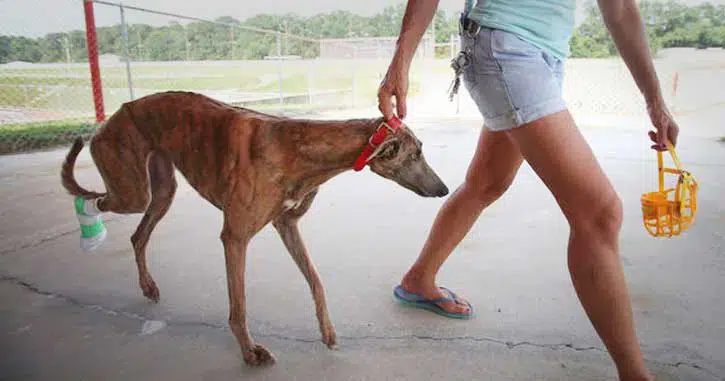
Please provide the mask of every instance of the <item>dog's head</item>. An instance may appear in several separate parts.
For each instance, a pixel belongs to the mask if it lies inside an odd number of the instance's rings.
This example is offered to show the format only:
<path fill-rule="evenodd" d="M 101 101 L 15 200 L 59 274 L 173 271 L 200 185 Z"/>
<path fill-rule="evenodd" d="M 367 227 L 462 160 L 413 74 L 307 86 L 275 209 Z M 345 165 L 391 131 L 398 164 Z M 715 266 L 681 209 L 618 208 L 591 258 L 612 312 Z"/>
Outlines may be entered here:
<path fill-rule="evenodd" d="M 389 135 L 373 152 L 368 161 L 371 170 L 378 175 L 391 180 L 423 197 L 443 197 L 449 193 L 448 188 L 425 160 L 422 150 L 422 143 L 403 123 L 399 128 Z"/>

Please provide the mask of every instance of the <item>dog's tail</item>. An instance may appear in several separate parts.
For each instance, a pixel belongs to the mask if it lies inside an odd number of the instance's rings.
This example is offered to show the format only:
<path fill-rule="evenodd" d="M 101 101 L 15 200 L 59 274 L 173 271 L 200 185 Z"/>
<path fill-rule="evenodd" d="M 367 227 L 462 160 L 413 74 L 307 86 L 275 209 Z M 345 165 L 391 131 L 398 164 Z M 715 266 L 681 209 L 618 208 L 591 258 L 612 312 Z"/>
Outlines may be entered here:
<path fill-rule="evenodd" d="M 87 190 L 80 186 L 77 182 L 74 176 L 74 168 L 77 157 L 83 147 L 83 141 L 80 137 L 76 139 L 67 155 L 62 167 L 61 173 L 62 185 L 72 196 L 80 196 L 87 199 L 95 198 L 103 196 L 103 194 Z"/>

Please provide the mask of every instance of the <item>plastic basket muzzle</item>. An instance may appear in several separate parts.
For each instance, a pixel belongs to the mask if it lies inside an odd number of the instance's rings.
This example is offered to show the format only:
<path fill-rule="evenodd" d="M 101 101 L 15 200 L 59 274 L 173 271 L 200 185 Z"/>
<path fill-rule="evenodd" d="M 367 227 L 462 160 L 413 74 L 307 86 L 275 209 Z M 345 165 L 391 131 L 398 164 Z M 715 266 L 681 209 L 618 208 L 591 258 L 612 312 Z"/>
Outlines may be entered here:
<path fill-rule="evenodd" d="M 668 149 L 677 168 L 664 168 L 662 152 L 657 151 L 659 191 L 644 193 L 641 198 L 642 209 L 644 226 L 648 233 L 655 237 L 668 237 L 677 236 L 692 225 L 697 211 L 697 195 L 698 185 L 691 173 L 682 169 L 681 164 L 673 148 L 669 145 Z M 664 173 L 678 175 L 676 187 L 665 189 Z"/>

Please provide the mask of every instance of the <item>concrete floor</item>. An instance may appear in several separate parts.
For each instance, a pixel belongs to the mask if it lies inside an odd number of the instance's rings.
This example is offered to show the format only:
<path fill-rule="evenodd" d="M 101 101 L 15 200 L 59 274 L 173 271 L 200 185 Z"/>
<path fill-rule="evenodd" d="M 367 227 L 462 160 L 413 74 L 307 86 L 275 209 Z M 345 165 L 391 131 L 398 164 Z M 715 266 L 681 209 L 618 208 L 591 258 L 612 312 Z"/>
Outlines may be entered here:
<path fill-rule="evenodd" d="M 550 194 L 526 165 L 507 194 L 487 210 L 441 271 L 439 281 L 470 299 L 478 315 L 471 321 L 457 321 L 400 306 L 392 300 L 392 289 L 420 250 L 430 225 L 443 200 L 423 199 L 369 172 L 344 174 L 326 184 L 300 227 L 325 286 L 332 318 L 340 338 L 340 350 L 330 351 L 320 342 L 308 287 L 270 226 L 253 240 L 248 255 L 247 283 L 249 322 L 252 336 L 276 354 L 279 363 L 272 368 L 252 369 L 243 364 L 236 342 L 227 326 L 227 300 L 222 246 L 219 240 L 221 214 L 198 196 L 183 180 L 172 209 L 156 229 L 149 245 L 149 267 L 161 290 L 161 302 L 154 305 L 141 296 L 129 238 L 141 216 L 106 215 L 110 238 L 98 252 L 87 255 L 78 249 L 78 229 L 70 197 L 61 189 L 58 173 L 65 150 L 0 157 L 0 243 L 0 380 L 235 380 L 377 380 L 400 379 L 433 380 L 616 380 L 614 367 L 578 303 L 566 269 L 567 226 Z M 655 187 L 656 166 L 643 130 L 610 127 L 582 129 L 625 203 L 625 222 L 621 237 L 621 252 L 632 297 L 639 336 L 648 362 L 660 380 L 725 380 L 725 147 L 709 134 L 682 134 L 678 153 L 702 185 L 697 223 L 684 235 L 669 240 L 649 238 L 640 224 L 639 195 Z M 415 124 L 429 162 L 452 189 L 460 184 L 477 139 L 478 121 L 420 121 Z M 85 149 L 77 166 L 78 182 L 100 190 L 100 180 Z"/>

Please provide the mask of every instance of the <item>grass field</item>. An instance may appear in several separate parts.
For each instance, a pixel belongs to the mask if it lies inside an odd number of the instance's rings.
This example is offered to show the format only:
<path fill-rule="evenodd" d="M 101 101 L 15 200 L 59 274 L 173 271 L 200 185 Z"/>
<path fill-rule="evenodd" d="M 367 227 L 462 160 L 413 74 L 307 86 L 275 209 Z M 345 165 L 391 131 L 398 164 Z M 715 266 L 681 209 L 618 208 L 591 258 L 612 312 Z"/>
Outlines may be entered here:
<path fill-rule="evenodd" d="M 386 58 L 359 60 L 217 61 L 189 62 L 132 62 L 131 69 L 135 98 L 157 92 L 169 90 L 195 91 L 235 105 L 250 107 L 266 112 L 290 115 L 310 115 L 322 111 L 375 106 L 377 89 L 389 62 Z M 0 66 L 0 137 L 3 141 L 37 139 L 48 143 L 52 134 L 67 135 L 71 129 L 84 134 L 88 123 L 95 120 L 88 64 L 34 64 L 12 63 Z M 725 79 L 725 50 L 696 51 L 691 49 L 672 49 L 660 52 L 655 63 L 667 101 L 679 115 L 692 115 L 710 112 L 725 106 L 725 93 L 721 90 Z M 567 62 L 563 87 L 565 98 L 571 110 L 581 115 L 598 116 L 628 116 L 641 114 L 644 109 L 643 100 L 626 67 L 619 58 L 605 59 L 572 59 Z M 448 59 L 416 60 L 411 68 L 408 99 L 417 102 L 418 112 L 428 115 L 439 114 L 478 117 L 479 112 L 463 89 L 460 107 L 446 97 L 452 74 Z M 109 115 L 130 98 L 125 65 L 119 62 L 101 62 L 105 115 Z M 678 77 L 677 95 L 673 92 Z"/>
<path fill-rule="evenodd" d="M 309 60 L 305 61 L 241 61 L 132 63 L 132 78 L 135 97 L 166 90 L 198 91 L 227 102 L 238 104 L 259 104 L 261 108 L 280 110 L 278 106 L 269 106 L 277 103 L 280 91 L 285 98 L 283 109 L 297 110 L 305 107 L 298 103 L 314 103 L 303 96 L 339 92 L 347 95 L 324 97 L 310 107 L 319 108 L 321 102 L 332 107 L 365 105 L 375 101 L 377 87 L 385 72 L 388 61 L 382 60 L 355 61 L 351 60 L 328 61 Z M 47 64 L 43 65 L 0 65 L 0 108 L 53 111 L 61 116 L 93 115 L 93 104 L 89 73 L 86 64 Z M 101 69 L 105 110 L 107 114 L 114 111 L 124 102 L 130 99 L 125 65 L 119 63 L 102 65 Z M 419 74 L 413 73 L 411 80 L 411 95 L 419 90 Z M 0 125 L 19 121 L 0 115 Z"/>
<path fill-rule="evenodd" d="M 68 120 L 52 121 L 31 123 L 5 124 L 0 127 L 0 154 L 4 154 L 28 151 L 59 146 L 68 144 L 78 137 L 89 137 L 99 126 L 80 119 L 70 119 Z"/>
<path fill-rule="evenodd" d="M 387 67 L 387 60 L 348 60 L 330 61 L 308 60 L 304 61 L 225 61 L 203 62 L 132 62 L 132 78 L 135 98 L 160 91 L 179 90 L 200 92 L 231 104 L 253 107 L 259 111 L 291 115 L 308 115 L 317 111 L 372 105 L 376 100 L 377 87 Z M 0 153 L 14 152 L 66 144 L 77 136 L 85 136 L 95 130 L 93 100 L 88 67 L 84 64 L 0 64 Z M 105 114 L 109 115 L 130 99 L 125 64 L 101 64 L 101 71 Z M 411 75 L 411 95 L 420 90 L 419 70 Z M 283 95 L 283 103 L 279 101 L 280 89 Z"/>

